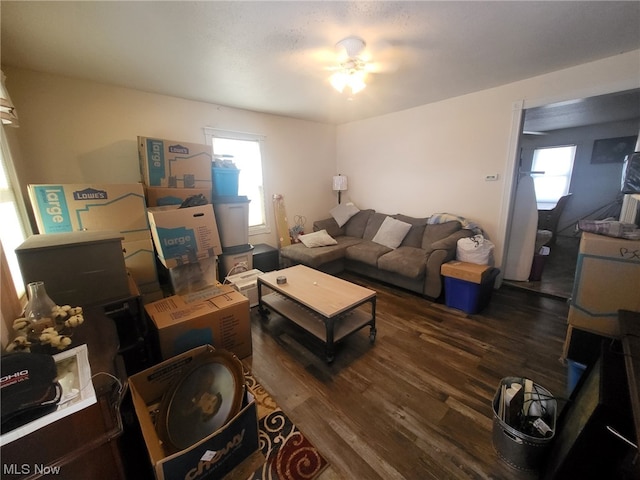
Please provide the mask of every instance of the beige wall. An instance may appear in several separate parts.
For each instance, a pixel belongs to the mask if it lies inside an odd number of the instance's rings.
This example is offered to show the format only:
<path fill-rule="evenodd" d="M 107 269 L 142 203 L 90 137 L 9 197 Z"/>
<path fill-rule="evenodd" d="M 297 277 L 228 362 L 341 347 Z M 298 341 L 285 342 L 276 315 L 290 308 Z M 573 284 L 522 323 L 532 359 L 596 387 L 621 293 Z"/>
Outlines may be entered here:
<path fill-rule="evenodd" d="M 337 132 L 337 170 L 350 177 L 347 197 L 360 207 L 373 208 L 387 214 L 404 213 L 415 216 L 427 216 L 441 211 L 463 216 L 480 224 L 496 245 L 495 259 L 500 266 L 505 241 L 522 107 L 533 107 L 549 103 L 640 87 L 640 49 L 633 52 L 515 83 L 362 121 L 339 125 Z M 499 174 L 499 181 L 485 181 L 485 175 Z"/>
<path fill-rule="evenodd" d="M 25 185 L 32 183 L 124 183 L 140 181 L 137 148 L 137 136 L 149 136 L 205 144 L 204 126 L 265 135 L 264 177 L 271 233 L 250 238 L 250 242 L 277 245 L 271 202 L 272 193 L 284 194 L 288 216 L 303 215 L 310 219 L 325 218 L 336 201 L 331 186 L 331 178 L 335 173 L 335 126 L 304 121 L 137 91 L 26 70 L 3 67 L 9 92 L 18 111 L 20 127 L 8 133 L 23 194 L 30 211 Z"/>
<path fill-rule="evenodd" d="M 7 79 L 7 86 L 19 113 L 21 128 L 12 131 L 10 136 L 21 183 L 78 182 L 134 182 L 139 180 L 137 161 L 136 136 L 141 135 L 204 143 L 203 127 L 207 126 L 266 135 L 265 184 L 268 197 L 275 193 L 284 193 L 290 224 L 296 214 L 306 216 L 308 230 L 313 220 L 326 217 L 336 200 L 331 188 L 331 176 L 338 172 L 349 177 L 349 189 L 343 198 L 354 201 L 358 206 L 392 214 L 398 212 L 422 217 L 437 212 L 455 213 L 481 224 L 496 245 L 496 258 L 499 265 L 503 254 L 522 108 L 533 107 L 548 103 L 640 87 L 640 50 L 491 89 L 367 120 L 334 126 L 212 105 L 3 66 Z M 271 234 L 250 238 L 253 243 L 266 242 L 276 246 L 274 229 Z M 499 174 L 499 181 L 484 181 L 487 174 Z"/>

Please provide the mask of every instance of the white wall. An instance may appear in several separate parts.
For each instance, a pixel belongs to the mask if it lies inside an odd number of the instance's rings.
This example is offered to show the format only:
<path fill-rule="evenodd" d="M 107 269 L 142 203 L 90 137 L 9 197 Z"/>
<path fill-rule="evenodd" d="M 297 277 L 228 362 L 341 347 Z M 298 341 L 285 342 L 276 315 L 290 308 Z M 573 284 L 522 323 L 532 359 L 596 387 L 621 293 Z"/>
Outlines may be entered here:
<path fill-rule="evenodd" d="M 336 200 L 331 188 L 331 176 L 338 172 L 349 177 L 349 189 L 343 198 L 354 201 L 358 206 L 383 212 L 425 216 L 438 212 L 454 213 L 479 222 L 496 245 L 496 260 L 500 266 L 507 229 L 507 217 L 513 186 L 514 165 L 520 128 L 519 121 L 521 109 L 559 101 L 640 87 L 640 50 L 515 83 L 337 127 L 158 95 L 3 66 L 9 91 L 18 110 L 21 126 L 11 136 L 20 183 L 77 182 L 138 182 L 136 136 L 143 135 L 204 143 L 203 127 L 208 126 L 267 135 L 265 181 L 268 197 L 275 193 L 284 193 L 290 224 L 295 215 L 306 216 L 308 230 L 313 220 L 326 217 Z M 276 243 L 274 233 L 250 239 L 254 243 Z M 485 175 L 498 173 L 499 181 L 485 182 Z"/>
<path fill-rule="evenodd" d="M 507 229 L 507 220 L 513 186 L 513 175 L 520 127 L 518 114 L 522 107 L 528 108 L 554 102 L 640 87 L 640 49 L 632 52 L 503 86 L 366 120 L 340 125 L 337 130 L 337 169 L 349 178 L 348 198 L 360 207 L 372 208 L 388 214 L 401 213 L 416 216 L 427 216 L 440 211 L 463 216 L 480 224 L 496 245 L 495 259 L 500 266 Z M 485 175 L 498 173 L 499 181 L 485 182 Z"/>
<path fill-rule="evenodd" d="M 26 189 L 28 183 L 127 183 L 140 181 L 137 148 L 137 136 L 149 136 L 205 144 L 204 126 L 265 135 L 264 179 L 267 196 L 267 211 L 272 228 L 271 234 L 252 236 L 250 242 L 277 245 L 271 197 L 274 193 L 283 194 L 291 224 L 298 213 L 310 219 L 325 218 L 336 202 L 330 179 L 335 173 L 335 126 L 304 121 L 176 98 L 4 66 L 9 92 L 18 112 L 21 127 L 10 130 L 9 139 L 24 197 L 30 210 Z"/>

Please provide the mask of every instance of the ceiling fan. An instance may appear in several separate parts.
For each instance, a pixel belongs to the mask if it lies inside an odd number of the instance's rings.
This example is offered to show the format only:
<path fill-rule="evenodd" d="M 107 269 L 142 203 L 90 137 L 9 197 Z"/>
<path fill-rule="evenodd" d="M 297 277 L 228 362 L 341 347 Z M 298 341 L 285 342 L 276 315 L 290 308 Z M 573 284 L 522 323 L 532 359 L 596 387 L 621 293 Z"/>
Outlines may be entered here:
<path fill-rule="evenodd" d="M 367 44 L 361 37 L 355 36 L 349 36 L 337 42 L 336 47 L 338 52 L 337 59 L 337 65 L 327 68 L 334 72 L 329 79 L 332 86 L 341 93 L 347 90 L 352 94 L 356 94 L 366 87 L 366 80 L 369 73 L 379 73 L 385 71 L 389 71 L 394 69 L 394 65 L 390 64 L 384 64 L 380 62 L 372 62 L 370 50 L 366 50 Z M 379 46 L 386 46 L 386 44 L 379 42 Z"/>

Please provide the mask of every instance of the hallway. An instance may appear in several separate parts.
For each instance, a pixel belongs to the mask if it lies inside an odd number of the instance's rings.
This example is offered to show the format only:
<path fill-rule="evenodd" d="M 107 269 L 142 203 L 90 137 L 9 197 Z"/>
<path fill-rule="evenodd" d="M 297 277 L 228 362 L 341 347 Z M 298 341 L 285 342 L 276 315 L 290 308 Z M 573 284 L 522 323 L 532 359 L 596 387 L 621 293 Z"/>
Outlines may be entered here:
<path fill-rule="evenodd" d="M 574 278 L 577 259 L 580 241 L 580 237 L 558 236 L 556 244 L 550 247 L 550 253 L 545 261 L 540 281 L 529 281 L 521 282 L 517 281 L 505 280 L 504 283 L 514 287 L 525 289 L 531 291 L 540 293 L 541 295 L 564 299 L 568 300 L 571 296 L 573 288 Z"/>

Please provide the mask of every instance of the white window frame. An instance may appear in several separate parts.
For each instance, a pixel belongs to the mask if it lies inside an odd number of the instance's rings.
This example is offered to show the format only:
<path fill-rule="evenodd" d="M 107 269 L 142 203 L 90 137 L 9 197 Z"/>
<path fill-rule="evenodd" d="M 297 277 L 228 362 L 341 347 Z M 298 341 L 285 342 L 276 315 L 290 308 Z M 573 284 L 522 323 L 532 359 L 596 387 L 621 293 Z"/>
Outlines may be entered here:
<path fill-rule="evenodd" d="M 573 169 L 577 147 L 574 143 L 565 145 L 560 145 L 540 147 L 534 149 L 532 159 L 532 173 L 536 193 L 537 207 L 540 210 L 548 210 L 554 208 L 560 198 L 569 193 Z M 547 168 L 536 163 L 537 157 L 537 152 L 547 151 L 555 149 L 566 149 L 569 148 L 571 153 L 571 158 L 569 164 L 560 169 Z M 543 198 L 539 198 L 539 193 L 544 190 L 544 185 L 553 183 L 557 184 L 564 183 L 561 189 L 556 189 L 555 195 Z"/>
<path fill-rule="evenodd" d="M 262 213 L 263 223 L 249 227 L 249 235 L 271 234 L 271 229 L 269 223 L 269 218 L 267 214 L 267 201 L 265 193 L 266 190 L 265 185 L 264 166 L 265 162 L 264 147 L 266 136 L 257 134 L 218 129 L 211 127 L 205 127 L 204 131 L 207 145 L 213 145 L 213 137 L 235 140 L 252 141 L 258 142 L 259 146 L 261 161 L 260 165 L 263 183 L 261 191 L 262 201 Z M 242 169 L 239 174 L 242 175 Z M 214 155 L 217 153 L 214 150 Z"/>
<path fill-rule="evenodd" d="M 1 237 L 5 256 L 18 297 L 24 298 L 25 294 L 24 283 L 18 265 L 15 249 L 27 238 L 33 233 L 29 221 L 25 205 L 20 192 L 19 185 L 5 131 L 3 126 L 0 130 L 0 141 L 2 168 L 6 178 L 0 180 L 0 202 L 13 204 L 15 215 L 11 222 L 4 218 L 1 223 L 0 230 L 7 228 L 12 228 L 12 235 L 6 235 L 3 231 Z M 20 228 L 18 232 L 14 231 L 16 226 Z"/>

